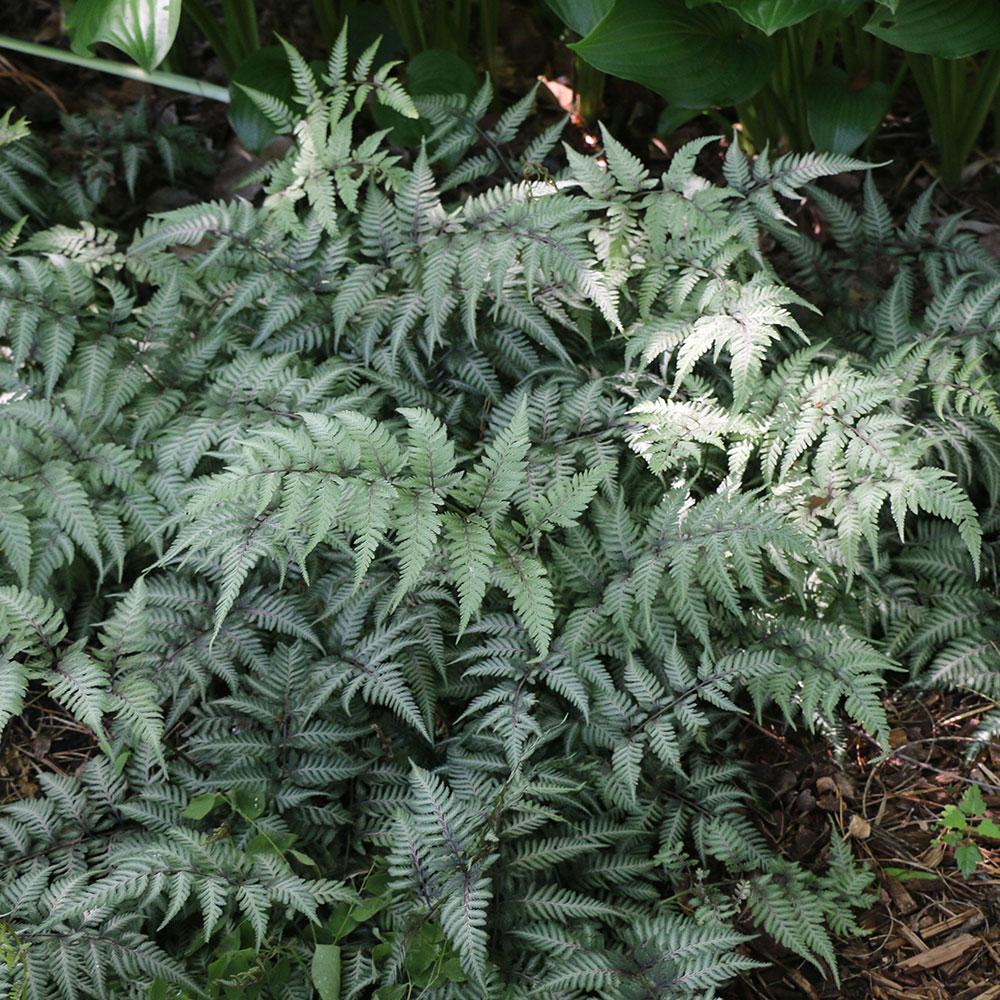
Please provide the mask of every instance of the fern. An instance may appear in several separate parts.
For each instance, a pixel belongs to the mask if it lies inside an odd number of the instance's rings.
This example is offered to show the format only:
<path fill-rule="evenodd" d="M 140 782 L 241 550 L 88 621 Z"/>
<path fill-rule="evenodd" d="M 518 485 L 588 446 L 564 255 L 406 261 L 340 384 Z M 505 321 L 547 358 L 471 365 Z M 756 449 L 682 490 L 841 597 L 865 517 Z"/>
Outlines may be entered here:
<path fill-rule="evenodd" d="M 0 977 L 34 997 L 220 994 L 253 985 L 276 996 L 314 998 L 313 956 L 340 956 L 343 994 L 580 998 L 714 997 L 754 964 L 752 937 L 764 932 L 834 976 L 832 935 L 851 934 L 870 879 L 835 840 L 826 871 L 811 873 L 776 853 L 754 826 L 755 775 L 738 761 L 737 721 L 748 712 L 829 735 L 847 720 L 887 741 L 883 694 L 891 673 L 996 693 L 997 269 L 950 223 L 927 232 L 928 202 L 897 228 L 869 182 L 860 211 L 809 187 L 824 174 L 863 166 L 834 156 L 748 158 L 730 145 L 721 185 L 695 173 L 702 140 L 681 148 L 659 178 L 605 131 L 600 158 L 558 149 L 558 127 L 530 135 L 532 94 L 488 121 L 490 84 L 470 98 L 409 98 L 372 47 L 351 65 L 343 34 L 320 73 L 286 45 L 295 94 L 288 103 L 249 95 L 291 137 L 287 153 L 264 169 L 261 199 L 196 204 L 144 220 L 130 238 L 92 222 L 69 227 L 31 202 L 39 152 L 18 128 L 0 151 L 0 180 L 14 215 L 33 217 L 2 239 L 0 314 L 9 339 L 0 355 L 0 723 L 18 740 L 26 704 L 56 701 L 94 735 L 98 749 L 76 777 L 41 776 L 41 795 L 0 809 Z M 407 159 L 366 118 L 371 102 L 426 119 L 423 146 Z M 780 199 L 811 196 L 832 225 L 834 247 L 820 247 L 789 224 Z M 787 282 L 764 257 L 765 234 L 790 248 Z M 121 153 L 127 186 L 140 154 Z"/>

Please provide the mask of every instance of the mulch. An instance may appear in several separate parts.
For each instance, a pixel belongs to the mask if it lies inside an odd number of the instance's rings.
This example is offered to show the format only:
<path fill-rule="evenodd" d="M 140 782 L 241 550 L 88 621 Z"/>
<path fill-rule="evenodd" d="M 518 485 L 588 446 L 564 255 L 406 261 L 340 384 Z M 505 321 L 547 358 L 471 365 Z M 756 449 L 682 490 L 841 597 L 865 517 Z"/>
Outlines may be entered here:
<path fill-rule="evenodd" d="M 0 737 L 0 805 L 37 796 L 41 793 L 38 781 L 40 775 L 49 774 L 65 777 L 77 774 L 80 768 L 99 753 L 96 739 L 90 730 L 53 701 L 36 690 L 31 690 L 21 714 L 12 718 Z"/>
<path fill-rule="evenodd" d="M 979 746 L 970 736 L 993 703 L 936 692 L 899 692 L 890 699 L 891 751 L 884 756 L 866 735 L 853 732 L 839 761 L 822 741 L 791 740 L 774 728 L 753 725 L 747 729 L 742 750 L 765 770 L 763 785 L 775 790 L 760 823 L 774 845 L 801 864 L 821 866 L 832 823 L 852 843 L 856 856 L 877 875 L 878 900 L 859 920 L 867 935 L 839 942 L 840 985 L 823 978 L 810 966 L 765 937 L 753 942 L 753 951 L 773 965 L 745 977 L 730 995 L 736 1000 L 829 1000 L 833 998 L 889 1000 L 1000 1000 L 1000 844 L 979 843 L 984 858 L 967 880 L 957 869 L 952 849 L 939 842 L 939 819 L 946 804 L 956 804 L 971 782 L 979 785 L 991 817 L 1000 817 L 1000 742 Z"/>

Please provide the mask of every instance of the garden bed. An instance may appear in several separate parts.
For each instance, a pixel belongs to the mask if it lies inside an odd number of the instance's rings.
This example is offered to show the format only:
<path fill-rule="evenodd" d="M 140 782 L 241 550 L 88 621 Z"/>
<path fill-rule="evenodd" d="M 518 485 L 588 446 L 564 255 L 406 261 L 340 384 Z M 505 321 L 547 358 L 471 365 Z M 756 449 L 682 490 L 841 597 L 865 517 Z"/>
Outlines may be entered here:
<path fill-rule="evenodd" d="M 10 913 L 0 912 L 0 987 L 96 992 L 104 976 L 137 983 L 152 996 L 366 998 L 514 997 L 688 998 L 690 989 L 743 998 L 1000 1000 L 1000 745 L 996 744 L 998 675 L 1000 172 L 988 154 L 966 169 L 965 186 L 942 190 L 922 94 L 908 81 L 863 153 L 880 168 L 837 154 L 743 153 L 736 111 L 719 108 L 657 135 L 664 101 L 630 80 L 606 80 L 600 128 L 573 95 L 580 65 L 517 4 L 502 8 L 494 97 L 411 98 L 368 64 L 348 79 L 345 59 L 308 66 L 320 52 L 306 15 L 282 25 L 299 103 L 256 101 L 286 134 L 252 153 L 232 134 L 223 104 L 11 53 L 0 54 L 0 101 L 32 119 L 32 137 L 5 121 L 0 177 L 13 227 L 5 237 L 0 296 L 13 318 L 2 345 L 0 635 L 0 807 L 0 860 Z M 8 29 L 46 44 L 61 38 L 52 4 L 33 4 Z M 226 83 L 218 53 L 201 41 L 184 54 L 185 72 Z M 355 120 L 329 92 L 359 93 Z M 539 81 L 537 104 L 504 111 Z M 273 28 L 280 8 L 261 5 L 260 29 Z"/>

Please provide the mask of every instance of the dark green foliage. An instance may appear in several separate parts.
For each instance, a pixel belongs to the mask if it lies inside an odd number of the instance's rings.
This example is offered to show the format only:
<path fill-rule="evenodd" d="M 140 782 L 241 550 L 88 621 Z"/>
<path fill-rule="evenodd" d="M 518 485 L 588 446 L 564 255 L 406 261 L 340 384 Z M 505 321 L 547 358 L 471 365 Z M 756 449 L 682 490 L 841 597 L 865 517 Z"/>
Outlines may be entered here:
<path fill-rule="evenodd" d="M 150 194 L 150 178 L 176 184 L 210 171 L 213 161 L 205 141 L 193 127 L 166 120 L 154 121 L 144 101 L 140 101 L 123 112 L 110 115 L 60 115 L 60 140 L 45 142 L 30 134 L 11 142 L 18 133 L 5 116 L 4 134 L 0 140 L 0 218 L 14 223 L 24 218 L 31 229 L 58 222 L 76 226 L 85 221 L 96 223 L 112 218 L 117 224 L 135 213 L 134 198 Z M 140 193 L 140 175 L 145 179 Z"/>
<path fill-rule="evenodd" d="M 475 122 L 490 97 L 424 103 L 433 134 L 410 165 L 354 126 L 369 94 L 405 111 L 409 99 L 368 54 L 350 76 L 342 44 L 331 55 L 323 84 L 291 57 L 305 111 L 261 99 L 262 112 L 296 118 L 294 148 L 270 171 L 263 205 L 204 203 L 150 220 L 128 246 L 94 226 L 38 232 L 0 264 L 0 306 L 5 310 L 0 445 L 4 718 L 20 712 L 26 693 L 53 698 L 96 732 L 103 754 L 74 779 L 45 778 L 43 797 L 9 806 L 0 817 L 2 952 L 16 957 L 0 975 L 32 997 L 183 995 L 313 997 L 340 975 L 342 996 L 470 998 L 709 997 L 752 962 L 742 945 L 756 926 L 834 976 L 832 934 L 849 933 L 870 879 L 833 837 L 826 869 L 812 872 L 774 854 L 748 815 L 756 783 L 734 748 L 740 712 L 752 711 L 835 735 L 846 723 L 886 738 L 881 695 L 888 671 L 918 648 L 944 598 L 972 602 L 987 622 L 994 558 L 981 471 L 963 467 L 947 427 L 969 424 L 969 449 L 991 421 L 979 348 L 946 367 L 933 304 L 920 313 L 931 334 L 914 342 L 847 326 L 848 312 L 820 321 L 760 256 L 764 230 L 801 247 L 778 202 L 826 173 L 864 165 L 836 157 L 746 158 L 731 147 L 722 188 L 693 172 L 700 144 L 680 150 L 660 181 L 608 135 L 602 163 L 567 151 L 568 169 L 547 179 L 526 179 L 523 163 L 542 163 L 555 136 L 509 151 L 528 102 L 501 117 L 480 153 Z M 858 233 L 887 243 L 892 227 L 874 196 Z M 942 243 L 946 271 L 979 259 L 954 238 Z M 819 250 L 801 246 L 802 288 L 820 282 Z M 970 640 L 939 627 L 941 647 Z"/>
<path fill-rule="evenodd" d="M 606 73 L 639 82 L 667 100 L 659 127 L 668 132 L 703 111 L 733 105 L 744 137 L 760 148 L 771 146 L 853 153 L 877 131 L 898 96 L 904 75 L 911 75 L 928 118 L 942 178 L 949 187 L 957 186 L 994 105 L 1000 84 L 1000 25 L 993 0 L 587 0 L 546 0 L 546 5 L 583 38 L 570 45 L 580 57 Z"/>

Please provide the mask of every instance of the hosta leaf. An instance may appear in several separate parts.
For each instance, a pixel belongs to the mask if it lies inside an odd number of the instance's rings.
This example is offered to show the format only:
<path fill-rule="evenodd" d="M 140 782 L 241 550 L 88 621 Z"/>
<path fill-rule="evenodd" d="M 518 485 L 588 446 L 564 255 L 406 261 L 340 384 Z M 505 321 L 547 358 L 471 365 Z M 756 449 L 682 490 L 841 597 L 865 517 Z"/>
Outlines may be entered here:
<path fill-rule="evenodd" d="M 738 103 L 749 99 L 759 90 L 771 72 L 772 54 L 770 41 L 731 11 L 716 6 L 688 9 L 683 0 L 618 0 L 612 10 L 585 38 L 570 47 L 588 62 L 606 72 L 644 84 L 677 106 L 691 108 Z"/>
<path fill-rule="evenodd" d="M 116 47 L 146 70 L 152 70 L 165 59 L 174 41 L 178 28 L 183 0 L 77 0 L 66 18 L 66 27 L 70 37 L 73 50 L 81 55 L 93 54 L 93 47 L 100 41 Z"/>
<path fill-rule="evenodd" d="M 862 0 L 687 0 L 688 6 L 695 7 L 711 2 L 718 2 L 739 14 L 744 21 L 769 35 L 798 23 L 818 12 L 829 12 L 846 15 L 861 5 Z"/>
<path fill-rule="evenodd" d="M 984 50 L 1000 48 L 1000 13 L 995 0 L 899 0 L 894 11 L 882 8 L 875 10 L 864 29 L 886 42 L 907 52 L 927 54 L 947 59 L 964 58 Z"/>
<path fill-rule="evenodd" d="M 614 0 L 545 0 L 545 5 L 563 21 L 571 29 L 582 36 L 589 34 L 614 6 Z"/>
<path fill-rule="evenodd" d="M 277 46 L 266 46 L 257 50 L 237 67 L 230 80 L 230 103 L 228 116 L 231 126 L 245 147 L 252 152 L 260 152 L 278 135 L 278 129 L 274 122 L 270 121 L 244 87 L 283 103 L 289 105 L 295 92 L 288 60 L 283 50 Z"/>
<path fill-rule="evenodd" d="M 862 77 L 849 77 L 845 71 L 835 66 L 819 67 L 810 77 L 806 89 L 807 121 L 811 138 L 818 149 L 835 153 L 849 155 L 856 151 L 878 127 L 889 108 L 891 93 L 889 86 L 881 81 L 869 82 Z"/>

